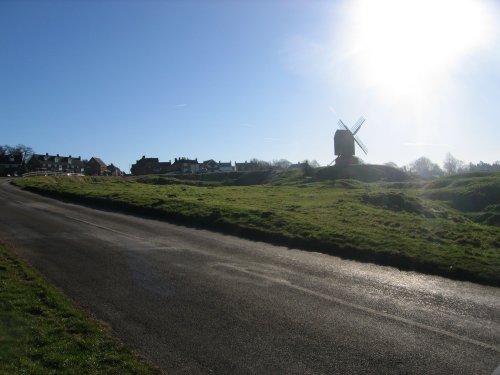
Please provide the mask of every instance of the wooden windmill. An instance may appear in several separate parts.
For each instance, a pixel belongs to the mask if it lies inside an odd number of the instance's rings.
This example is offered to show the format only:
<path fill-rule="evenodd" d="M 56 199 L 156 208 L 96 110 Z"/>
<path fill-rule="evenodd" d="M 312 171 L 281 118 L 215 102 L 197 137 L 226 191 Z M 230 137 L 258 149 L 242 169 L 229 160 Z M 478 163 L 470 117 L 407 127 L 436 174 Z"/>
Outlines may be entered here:
<path fill-rule="evenodd" d="M 355 143 L 362 149 L 365 154 L 367 154 L 367 148 L 356 135 L 365 121 L 366 118 L 360 117 L 358 121 L 349 129 L 343 122 L 342 120 L 339 120 L 338 125 L 339 129 L 335 131 L 334 140 L 334 146 L 336 158 L 335 161 L 337 165 L 342 165 L 357 164 L 358 160 L 354 158 L 355 152 Z"/>

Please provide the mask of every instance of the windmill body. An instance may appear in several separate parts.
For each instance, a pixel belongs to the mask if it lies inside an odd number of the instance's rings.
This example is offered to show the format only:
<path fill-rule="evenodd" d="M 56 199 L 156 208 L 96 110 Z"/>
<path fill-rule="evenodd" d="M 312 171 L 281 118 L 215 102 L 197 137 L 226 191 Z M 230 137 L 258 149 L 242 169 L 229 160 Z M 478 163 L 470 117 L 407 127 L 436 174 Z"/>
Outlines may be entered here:
<path fill-rule="evenodd" d="M 340 129 L 335 132 L 334 139 L 334 143 L 335 155 L 340 156 L 351 156 L 355 155 L 354 138 L 349 130 L 342 130 Z"/>
<path fill-rule="evenodd" d="M 335 160 L 337 165 L 344 165 L 357 164 L 358 160 L 354 157 L 355 153 L 355 142 L 367 155 L 367 148 L 356 135 L 365 121 L 366 120 L 362 117 L 349 129 L 340 119 L 338 124 L 339 128 L 335 133 L 334 138 L 334 145 L 335 155 L 339 156 Z"/>

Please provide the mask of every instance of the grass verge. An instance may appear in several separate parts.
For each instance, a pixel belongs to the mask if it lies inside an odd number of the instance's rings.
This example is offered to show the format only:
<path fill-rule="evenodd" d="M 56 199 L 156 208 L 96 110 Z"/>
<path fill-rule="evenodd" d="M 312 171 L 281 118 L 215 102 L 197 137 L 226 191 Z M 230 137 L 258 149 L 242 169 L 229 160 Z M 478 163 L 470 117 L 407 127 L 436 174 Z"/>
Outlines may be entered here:
<path fill-rule="evenodd" d="M 147 364 L 131 352 L 127 347 L 111 336 L 104 326 L 93 320 L 76 307 L 59 292 L 7 249 L 4 245 L 0 244 L 0 374 L 159 374 L 159 371 Z"/>
<path fill-rule="evenodd" d="M 45 177 L 16 180 L 16 184 L 26 189 L 82 203 L 91 204 L 154 217 L 198 227 L 203 227 L 282 245 L 323 252 L 348 258 L 396 266 L 403 269 L 414 270 L 500 286 L 500 228 L 475 222 L 470 212 L 462 212 L 450 197 L 459 196 L 464 184 L 469 186 L 467 198 L 474 197 L 474 186 L 478 187 L 479 196 L 485 196 L 484 184 L 500 185 L 500 174 L 492 176 L 466 177 L 453 184 L 434 182 L 363 182 L 355 180 L 327 180 L 319 181 L 294 175 L 269 177 L 264 184 L 248 186 L 218 184 L 188 183 L 168 177 L 160 177 L 132 179 L 87 177 L 81 178 Z M 489 207 L 499 199 L 495 194 L 482 202 Z M 487 193 L 497 190 L 488 188 Z"/>

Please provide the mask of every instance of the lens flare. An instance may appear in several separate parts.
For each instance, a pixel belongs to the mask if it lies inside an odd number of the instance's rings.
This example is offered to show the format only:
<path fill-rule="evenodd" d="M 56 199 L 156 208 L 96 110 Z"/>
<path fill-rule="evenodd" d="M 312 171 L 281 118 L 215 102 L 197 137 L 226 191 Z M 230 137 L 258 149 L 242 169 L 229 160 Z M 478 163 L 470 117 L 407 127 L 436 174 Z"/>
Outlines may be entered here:
<path fill-rule="evenodd" d="M 421 94 L 436 85 L 441 77 L 460 62 L 465 57 L 488 45 L 493 33 L 488 3 L 476 0 L 358 0 L 348 8 L 349 15 L 346 33 L 346 44 L 358 77 L 368 86 L 375 87 L 386 95 L 408 95 Z"/>

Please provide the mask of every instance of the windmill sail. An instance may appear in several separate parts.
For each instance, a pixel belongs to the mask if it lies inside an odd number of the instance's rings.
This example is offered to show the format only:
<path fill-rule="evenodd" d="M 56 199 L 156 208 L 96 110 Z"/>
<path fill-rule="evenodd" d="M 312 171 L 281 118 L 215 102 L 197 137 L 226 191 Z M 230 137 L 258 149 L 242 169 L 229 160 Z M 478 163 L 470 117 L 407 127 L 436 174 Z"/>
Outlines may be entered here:
<path fill-rule="evenodd" d="M 344 124 L 342 120 L 339 120 L 338 125 L 338 126 L 341 130 L 345 130 L 343 129 L 350 131 L 348 127 Z"/>
<path fill-rule="evenodd" d="M 366 147 L 357 136 L 354 136 L 354 139 L 355 141 L 358 145 L 364 152 L 366 155 L 368 151 Z"/>
<path fill-rule="evenodd" d="M 360 117 L 356 123 L 355 123 L 351 129 L 352 134 L 354 135 L 358 132 L 365 121 L 365 119 L 364 117 Z"/>
<path fill-rule="evenodd" d="M 334 147 L 335 153 L 338 157 L 335 159 L 335 163 L 341 165 L 348 165 L 353 163 L 355 152 L 355 143 L 359 146 L 366 155 L 368 151 L 366 147 L 356 135 L 361 128 L 365 121 L 365 117 L 360 117 L 356 123 L 349 129 L 342 120 L 338 120 L 338 130 L 336 130 L 334 137 Z"/>

